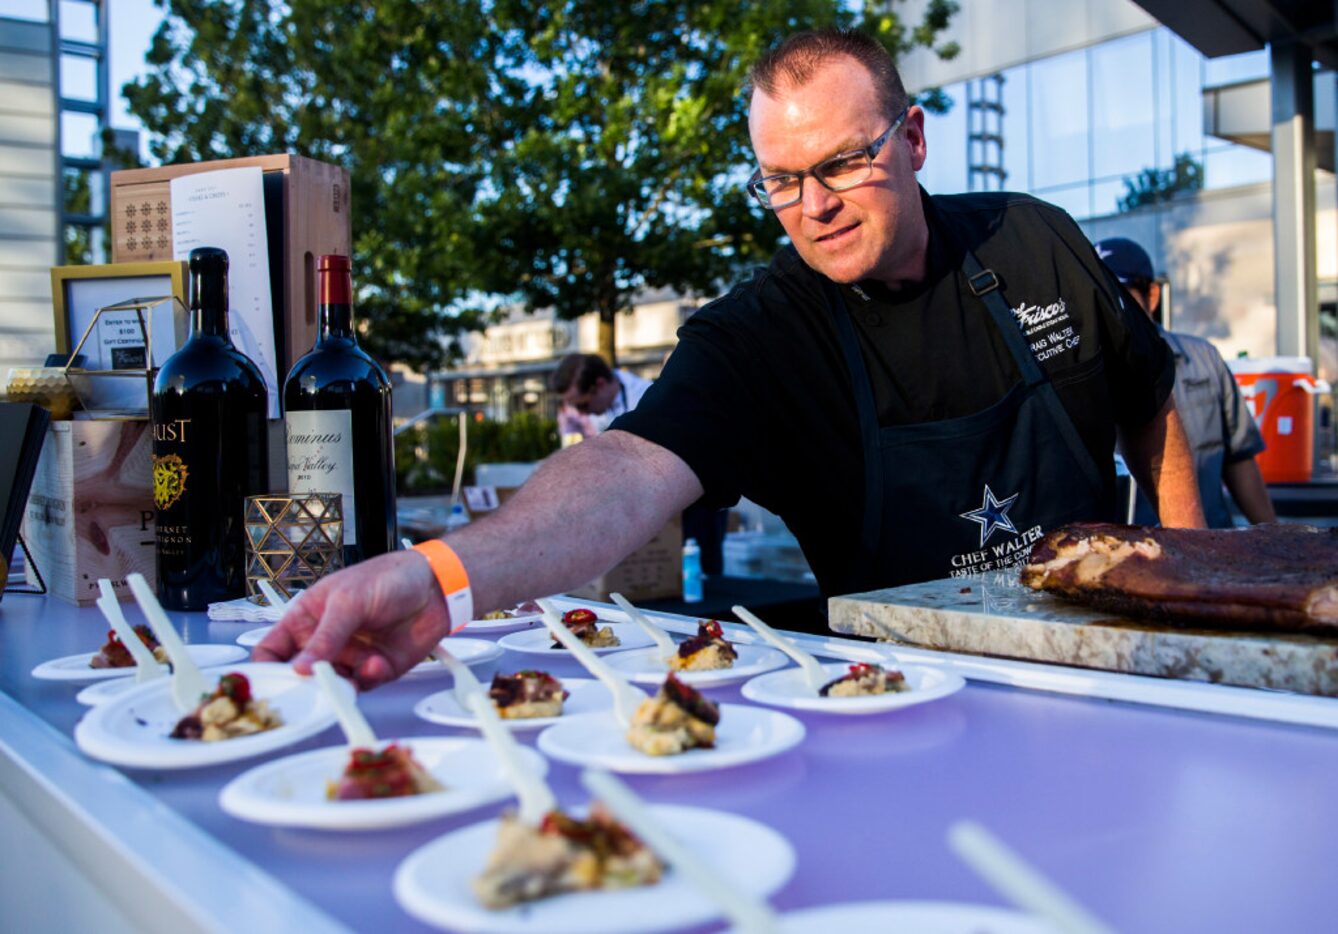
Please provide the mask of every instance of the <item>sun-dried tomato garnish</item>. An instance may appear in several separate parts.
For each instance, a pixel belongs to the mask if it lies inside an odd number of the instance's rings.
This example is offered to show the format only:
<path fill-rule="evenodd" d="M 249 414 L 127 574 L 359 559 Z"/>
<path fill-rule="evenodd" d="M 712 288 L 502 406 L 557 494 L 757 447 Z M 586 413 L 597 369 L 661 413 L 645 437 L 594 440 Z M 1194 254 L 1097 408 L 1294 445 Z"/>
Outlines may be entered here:
<path fill-rule="evenodd" d="M 700 621 L 699 627 L 713 638 L 720 639 L 724 639 L 723 631 L 720 623 L 716 620 Z"/>
<path fill-rule="evenodd" d="M 598 618 L 596 613 L 588 609 L 580 608 L 568 611 L 562 618 L 562 622 L 570 628 L 581 626 L 586 626 L 597 622 Z"/>
<path fill-rule="evenodd" d="M 220 677 L 219 685 L 216 694 L 230 699 L 240 708 L 245 707 L 252 697 L 249 681 L 244 674 L 233 672 Z"/>
<path fill-rule="evenodd" d="M 698 691 L 680 680 L 671 672 L 665 680 L 662 689 L 667 698 L 690 715 L 713 726 L 719 723 L 720 716 L 718 706 Z"/>

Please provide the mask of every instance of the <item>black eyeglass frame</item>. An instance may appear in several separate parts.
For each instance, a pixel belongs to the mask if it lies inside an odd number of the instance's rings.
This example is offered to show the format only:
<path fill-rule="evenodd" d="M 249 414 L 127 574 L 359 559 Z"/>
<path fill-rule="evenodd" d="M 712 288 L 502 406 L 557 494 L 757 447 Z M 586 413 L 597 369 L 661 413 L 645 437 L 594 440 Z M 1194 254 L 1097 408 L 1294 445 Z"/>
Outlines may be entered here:
<path fill-rule="evenodd" d="M 763 207 L 775 211 L 798 204 L 802 199 L 803 178 L 811 177 L 829 191 L 840 192 L 852 189 L 867 180 L 872 173 L 873 162 L 891 137 L 904 123 L 909 111 L 909 104 L 894 120 L 887 130 L 874 139 L 867 146 L 838 153 L 798 173 L 779 173 L 763 177 L 759 168 L 747 182 L 747 190 Z M 833 163 L 848 161 L 856 157 L 863 157 L 865 161 L 865 175 L 847 184 L 833 184 L 823 177 L 822 170 Z M 781 203 L 775 203 L 765 189 L 766 182 L 793 179 L 797 186 L 795 198 Z"/>

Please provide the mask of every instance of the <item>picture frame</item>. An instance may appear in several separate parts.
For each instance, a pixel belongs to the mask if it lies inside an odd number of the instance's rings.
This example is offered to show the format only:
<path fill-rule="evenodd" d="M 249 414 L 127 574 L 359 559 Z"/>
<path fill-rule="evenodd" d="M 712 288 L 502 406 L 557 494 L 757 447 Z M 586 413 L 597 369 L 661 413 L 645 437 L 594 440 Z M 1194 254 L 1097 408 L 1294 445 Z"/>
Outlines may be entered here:
<path fill-rule="evenodd" d="M 97 321 L 98 333 L 81 348 L 88 370 L 151 369 L 160 365 L 187 340 L 189 325 L 188 317 L 179 310 L 188 307 L 186 287 L 187 267 L 186 261 L 160 261 L 50 267 L 57 353 L 68 354 L 93 323 L 99 308 L 151 297 L 175 297 L 178 301 L 157 304 L 152 319 L 152 361 L 146 360 L 144 344 L 134 312 L 100 316 Z"/>
<path fill-rule="evenodd" d="M 86 410 L 102 415 L 147 415 L 149 391 L 155 370 L 187 340 L 189 323 L 186 299 L 187 264 L 182 260 L 51 267 L 53 305 L 57 352 L 67 357 L 76 350 L 80 359 L 66 363 L 65 374 Z"/>

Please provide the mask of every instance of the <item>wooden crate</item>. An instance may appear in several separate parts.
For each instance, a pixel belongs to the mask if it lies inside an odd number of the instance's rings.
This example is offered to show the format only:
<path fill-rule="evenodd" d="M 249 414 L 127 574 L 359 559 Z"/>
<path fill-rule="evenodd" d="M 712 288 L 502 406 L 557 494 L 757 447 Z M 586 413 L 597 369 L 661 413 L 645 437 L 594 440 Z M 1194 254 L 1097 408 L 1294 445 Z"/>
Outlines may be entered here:
<path fill-rule="evenodd" d="M 681 516 L 675 516 L 654 539 L 634 552 L 605 574 L 581 588 L 571 591 L 571 595 L 605 602 L 611 592 L 619 592 L 631 602 L 682 597 L 682 527 Z"/>
<path fill-rule="evenodd" d="M 274 155 L 112 172 L 111 177 L 111 229 L 113 262 L 173 259 L 170 183 L 173 178 L 204 172 L 252 166 L 262 168 L 271 276 L 271 290 L 280 385 L 295 360 L 311 348 L 316 336 L 316 257 L 326 253 L 350 254 L 352 241 L 348 173 L 339 167 L 295 155 Z"/>
<path fill-rule="evenodd" d="M 110 578 L 122 600 L 131 598 L 124 578 L 137 570 L 153 585 L 156 580 L 155 543 L 155 514 L 151 481 L 152 434 L 148 419 L 54 421 L 48 429 L 23 521 L 22 533 L 50 593 L 80 606 L 91 605 L 99 596 L 98 578 Z"/>

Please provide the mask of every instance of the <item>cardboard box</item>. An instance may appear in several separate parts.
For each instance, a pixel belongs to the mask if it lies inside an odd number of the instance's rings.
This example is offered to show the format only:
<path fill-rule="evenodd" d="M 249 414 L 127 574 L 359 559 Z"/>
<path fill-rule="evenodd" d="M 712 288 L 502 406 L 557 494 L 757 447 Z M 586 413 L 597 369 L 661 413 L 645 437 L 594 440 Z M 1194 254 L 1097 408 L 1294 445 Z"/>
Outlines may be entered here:
<path fill-rule="evenodd" d="M 682 529 L 681 516 L 675 516 L 654 539 L 630 555 L 610 571 L 581 588 L 571 591 L 573 596 L 606 602 L 609 593 L 618 592 L 631 601 L 671 598 L 682 598 Z"/>
<path fill-rule="evenodd" d="M 98 578 L 110 578 L 122 600 L 132 597 L 124 578 L 137 570 L 153 585 L 156 581 L 155 512 L 152 494 L 152 434 L 148 419 L 122 420 L 101 419 L 52 422 L 48 429 L 23 520 L 22 534 L 51 595 L 82 606 L 94 604 L 99 595 Z"/>
<path fill-rule="evenodd" d="M 351 254 L 351 238 L 349 174 L 342 168 L 295 155 L 274 155 L 111 172 L 110 210 L 113 263 L 173 259 L 170 183 L 173 178 L 209 171 L 256 166 L 262 169 L 277 354 L 281 383 L 295 360 L 311 348 L 317 334 L 315 258 L 324 253 Z"/>

